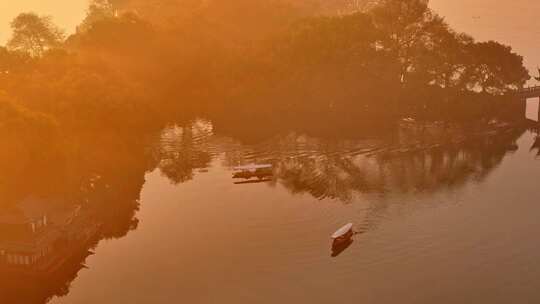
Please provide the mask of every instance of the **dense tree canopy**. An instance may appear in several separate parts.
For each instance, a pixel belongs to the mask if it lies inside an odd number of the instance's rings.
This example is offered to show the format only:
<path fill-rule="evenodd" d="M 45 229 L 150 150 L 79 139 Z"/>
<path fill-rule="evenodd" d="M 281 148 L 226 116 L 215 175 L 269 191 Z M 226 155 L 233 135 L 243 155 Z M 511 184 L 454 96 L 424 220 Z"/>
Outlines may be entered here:
<path fill-rule="evenodd" d="M 324 120 L 326 126 L 370 124 L 389 125 L 403 117 L 413 116 L 431 120 L 476 120 L 493 116 L 500 112 L 493 97 L 521 87 L 529 77 L 523 65 L 523 58 L 497 42 L 477 42 L 468 35 L 454 31 L 443 19 L 430 9 L 426 0 L 323 1 L 261 0 L 204 1 L 200 0 L 93 0 L 78 31 L 64 42 L 62 34 L 49 18 L 29 13 L 18 16 L 13 22 L 13 36 L 6 48 L 0 48 L 0 88 L 28 110 L 51 116 L 63 126 L 77 129 L 84 128 L 157 127 L 179 118 L 205 116 L 217 121 L 229 119 L 257 119 L 259 123 L 312 128 Z"/>
<path fill-rule="evenodd" d="M 18 51 L 13 52 L 4 47 L 0 47 L 0 77 L 4 76 L 8 76 L 8 74 L 20 70 L 24 69 L 24 67 L 32 62 L 32 58 L 28 54 L 21 52 L 16 52 Z"/>
<path fill-rule="evenodd" d="M 517 89 L 522 87 L 530 77 L 529 73 L 523 66 L 523 57 L 513 53 L 509 46 L 505 46 L 493 41 L 477 43 L 470 46 L 471 61 L 469 67 L 469 74 L 470 78 L 469 87 L 473 89 L 478 88 L 485 92 L 496 94 L 500 94 L 505 92 L 510 89 Z"/>
<path fill-rule="evenodd" d="M 115 11 L 111 3 L 107 0 L 92 0 L 89 5 L 85 19 L 82 22 L 77 28 L 77 32 L 85 32 L 92 28 L 94 24 L 101 21 L 105 19 L 112 18 L 115 16 Z"/>

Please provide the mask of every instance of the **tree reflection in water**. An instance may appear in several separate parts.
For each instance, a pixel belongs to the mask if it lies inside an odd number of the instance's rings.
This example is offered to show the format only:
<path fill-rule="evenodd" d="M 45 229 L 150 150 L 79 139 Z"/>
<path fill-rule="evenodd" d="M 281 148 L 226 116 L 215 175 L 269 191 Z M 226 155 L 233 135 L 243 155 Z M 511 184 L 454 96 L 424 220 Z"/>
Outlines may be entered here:
<path fill-rule="evenodd" d="M 528 130 L 536 134 L 535 140 L 532 145 L 530 149 L 530 151 L 536 151 L 537 155 L 535 156 L 540 157 L 540 127 L 537 125 L 533 127 Z"/>
<path fill-rule="evenodd" d="M 259 160 L 272 161 L 275 165 L 275 173 L 274 184 L 280 183 L 292 193 L 308 193 L 318 199 L 334 199 L 343 202 L 350 202 L 359 194 L 376 194 L 383 195 L 394 192 L 407 193 L 418 192 L 433 193 L 443 189 L 456 188 L 470 181 L 481 182 L 500 164 L 506 154 L 516 150 L 516 141 L 524 131 L 517 129 L 509 129 L 487 136 L 469 138 L 457 144 L 429 146 L 401 147 L 388 142 L 355 141 L 326 141 L 301 135 L 291 134 L 285 137 L 279 137 L 255 147 L 249 147 L 243 154 L 240 147 L 234 153 L 234 157 L 224 154 L 227 161 L 234 159 L 234 164 L 251 162 Z M 240 159 L 242 154 L 246 155 L 245 159 Z"/>
<path fill-rule="evenodd" d="M 61 160 L 36 166 L 32 172 L 22 176 L 4 171 L 0 180 L 11 182 L 0 184 L 2 199 L 0 207 L 0 221 L 13 210 L 25 211 L 19 203 L 29 196 L 45 198 L 49 201 L 67 201 L 80 208 L 76 216 L 78 226 L 65 226 L 50 244 L 51 258 L 62 262 L 62 267 L 52 272 L 24 265 L 6 267 L 4 256 L 0 257 L 3 264 L 0 279 L 0 299 L 2 303 L 46 303 L 51 297 L 66 295 L 72 282 L 83 267 L 87 256 L 101 239 L 120 238 L 137 228 L 138 222 L 136 216 L 146 173 L 159 169 L 172 183 L 177 184 L 194 179 L 196 170 L 206 169 L 218 161 L 228 168 L 236 165 L 267 162 L 274 164 L 274 178 L 267 184 L 272 187 L 281 186 L 293 194 L 306 193 L 319 200 L 328 199 L 352 204 L 359 195 L 372 194 L 383 196 L 396 192 L 433 194 L 441 190 L 458 188 L 471 181 L 482 182 L 502 161 L 506 154 L 515 150 L 517 140 L 524 130 L 507 129 L 488 136 L 471 138 L 456 144 L 427 148 L 420 146 L 405 148 L 395 144 L 398 140 L 326 140 L 293 133 L 283 136 L 276 136 L 257 144 L 245 145 L 228 137 L 217 135 L 209 122 L 197 121 L 192 123 L 170 127 L 156 135 L 150 134 L 136 138 L 128 138 L 111 134 L 74 138 L 65 149 L 65 154 Z M 4 237 L 0 241 L 0 249 L 5 251 L 12 239 Z M 67 247 L 61 243 L 70 238 L 85 240 Z M 371 212 L 383 212 L 386 207 L 382 204 L 373 204 Z M 91 238 L 81 238 L 82 234 L 91 232 L 90 227 L 99 227 Z M 59 231 L 58 223 L 50 222 L 50 231 Z M 17 241 L 33 244 L 38 241 L 31 238 Z M 2 228 L 11 223 L 4 221 Z M 28 168 L 31 164 L 21 164 Z"/>
<path fill-rule="evenodd" d="M 175 184 L 179 184 L 193 179 L 194 175 L 194 170 L 207 168 L 212 160 L 212 156 L 207 145 L 207 141 L 212 134 L 211 126 L 210 124 L 199 121 L 181 127 L 177 126 L 166 129 L 161 136 L 160 143 L 157 148 L 156 156 L 159 161 L 159 170 Z"/>
<path fill-rule="evenodd" d="M 104 132 L 101 136 L 76 137 L 66 147 L 62 159 L 48 165 L 37 166 L 19 181 L 12 181 L 17 187 L 1 184 L 0 191 L 5 199 L 0 204 L 0 230 L 9 232 L 0 236 L 0 303 L 46 303 L 51 297 L 67 295 L 70 284 L 84 266 L 85 259 L 101 239 L 120 238 L 137 228 L 138 221 L 135 215 L 139 207 L 139 197 L 144 181 L 145 172 L 156 167 L 152 159 L 147 153 L 145 140 L 118 137 Z M 22 203 L 29 197 L 39 198 L 43 206 L 28 206 Z M 59 202 L 64 202 L 69 213 L 61 211 L 51 211 L 49 207 Z M 17 177 L 4 170 L 4 178 Z M 27 167 L 32 164 L 21 164 Z"/>

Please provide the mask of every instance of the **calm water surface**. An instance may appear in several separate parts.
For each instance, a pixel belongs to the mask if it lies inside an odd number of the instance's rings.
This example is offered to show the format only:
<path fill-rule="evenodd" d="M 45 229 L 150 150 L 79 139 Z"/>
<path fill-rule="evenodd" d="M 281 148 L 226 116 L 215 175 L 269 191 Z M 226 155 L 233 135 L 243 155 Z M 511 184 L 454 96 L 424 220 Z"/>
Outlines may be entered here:
<path fill-rule="evenodd" d="M 510 129 L 493 136 L 454 145 L 424 150 L 396 149 L 376 141 L 326 140 L 294 134 L 274 138 L 255 145 L 243 145 L 232 139 L 214 134 L 208 125 L 200 123 L 187 128 L 174 127 L 164 131 L 154 152 L 161 155 L 158 168 L 146 174 L 140 197 L 140 210 L 135 214 L 139 225 L 124 237 L 101 241 L 71 284 L 68 295 L 53 298 L 49 303 L 170 303 L 176 301 L 195 303 L 275 303 L 284 301 L 302 303 L 327 303 L 353 299 L 368 303 L 444 303 L 490 302 L 497 303 L 540 301 L 538 289 L 540 272 L 538 230 L 540 164 L 534 144 L 536 137 L 532 132 Z M 276 165 L 274 178 L 268 182 L 248 184 L 232 184 L 231 165 L 252 162 L 271 162 Z M 362 233 L 355 237 L 354 243 L 337 257 L 331 257 L 329 235 L 337 228 L 351 220 Z"/>

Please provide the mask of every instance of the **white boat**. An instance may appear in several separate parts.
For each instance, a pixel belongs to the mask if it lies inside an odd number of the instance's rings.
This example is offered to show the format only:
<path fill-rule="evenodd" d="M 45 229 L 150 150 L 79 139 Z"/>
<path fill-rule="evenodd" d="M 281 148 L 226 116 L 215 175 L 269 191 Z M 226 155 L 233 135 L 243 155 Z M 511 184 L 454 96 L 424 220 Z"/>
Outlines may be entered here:
<path fill-rule="evenodd" d="M 346 225 L 337 230 L 331 237 L 334 241 L 341 241 L 349 239 L 353 236 L 354 232 L 353 231 L 353 225 L 354 224 L 350 223 Z"/>
<path fill-rule="evenodd" d="M 252 172 L 258 170 L 269 169 L 273 168 L 273 165 L 269 164 L 262 164 L 258 165 L 252 164 L 250 165 L 240 166 L 232 168 L 236 171 L 250 171 Z"/>
<path fill-rule="evenodd" d="M 273 165 L 269 164 L 261 164 L 257 165 L 253 164 L 251 165 L 241 166 L 233 168 L 234 172 L 233 174 L 233 178 L 241 178 L 246 179 L 257 178 L 260 180 L 273 176 Z"/>

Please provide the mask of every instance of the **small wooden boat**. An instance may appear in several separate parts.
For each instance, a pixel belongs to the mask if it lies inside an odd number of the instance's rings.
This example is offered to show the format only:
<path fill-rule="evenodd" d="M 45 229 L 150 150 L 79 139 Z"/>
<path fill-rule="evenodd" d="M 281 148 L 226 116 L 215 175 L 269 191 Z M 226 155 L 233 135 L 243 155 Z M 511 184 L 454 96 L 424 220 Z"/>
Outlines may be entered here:
<path fill-rule="evenodd" d="M 254 171 L 264 169 L 272 169 L 273 167 L 273 165 L 269 164 L 261 164 L 257 165 L 253 164 L 252 165 L 240 166 L 232 168 L 236 171 Z"/>
<path fill-rule="evenodd" d="M 354 224 L 350 223 L 346 225 L 337 230 L 331 237 L 333 240 L 333 244 L 336 245 L 344 242 L 348 242 L 352 237 L 354 235 L 353 226 L 353 225 Z"/>
<path fill-rule="evenodd" d="M 253 165 L 240 166 L 232 169 L 236 172 L 233 173 L 233 178 L 237 178 L 250 179 L 255 177 L 259 179 L 262 179 L 273 176 L 273 165 L 269 164 L 262 164 L 258 165 L 253 164 Z"/>

